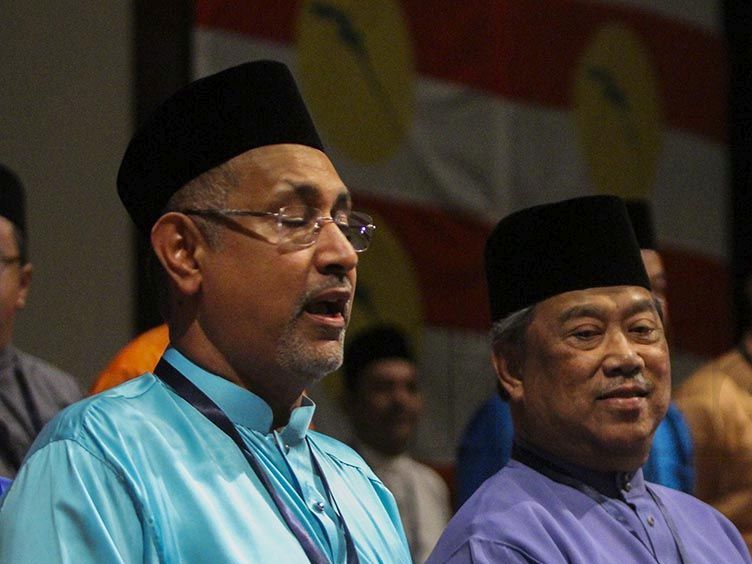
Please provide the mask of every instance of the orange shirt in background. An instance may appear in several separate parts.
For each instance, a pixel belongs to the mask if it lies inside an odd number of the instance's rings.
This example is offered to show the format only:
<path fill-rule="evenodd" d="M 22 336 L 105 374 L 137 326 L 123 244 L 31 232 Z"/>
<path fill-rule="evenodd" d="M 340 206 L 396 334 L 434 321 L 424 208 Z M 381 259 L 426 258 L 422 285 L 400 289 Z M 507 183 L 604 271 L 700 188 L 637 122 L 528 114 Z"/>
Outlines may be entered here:
<path fill-rule="evenodd" d="M 162 324 L 139 335 L 118 352 L 109 364 L 98 376 L 90 388 L 89 394 L 92 395 L 113 387 L 147 372 L 151 372 L 161 357 L 169 342 L 169 335 L 167 325 Z"/>

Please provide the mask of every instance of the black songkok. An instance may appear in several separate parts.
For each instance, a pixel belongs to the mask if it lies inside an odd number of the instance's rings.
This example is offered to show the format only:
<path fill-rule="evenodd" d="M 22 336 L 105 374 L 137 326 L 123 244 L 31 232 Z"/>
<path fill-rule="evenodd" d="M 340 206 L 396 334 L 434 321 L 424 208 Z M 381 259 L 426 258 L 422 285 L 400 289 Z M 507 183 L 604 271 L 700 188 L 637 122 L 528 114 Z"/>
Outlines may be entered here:
<path fill-rule="evenodd" d="M 0 164 L 0 215 L 14 224 L 25 237 L 26 224 L 25 217 L 25 199 L 23 187 L 18 176 L 4 165 Z"/>
<path fill-rule="evenodd" d="M 237 66 L 195 81 L 178 91 L 159 106 L 152 117 L 139 129 L 129 144 L 120 167 L 117 183 L 118 193 L 126 208 L 141 232 L 148 235 L 154 223 L 161 215 L 170 197 L 188 182 L 209 170 L 249 150 L 264 146 L 285 143 L 306 145 L 324 151 L 323 145 L 291 74 L 284 64 L 273 61 L 256 61 Z"/>
<path fill-rule="evenodd" d="M 485 264 L 492 321 L 496 321 L 510 314 L 556 295 L 570 291 L 609 286 L 640 286 L 650 290 L 650 284 L 642 262 L 639 248 L 623 201 L 615 196 L 589 196 L 524 209 L 509 215 L 499 222 L 488 239 L 485 250 Z"/>
<path fill-rule="evenodd" d="M 646 200 L 638 199 L 633 200 L 626 200 L 625 202 L 629 217 L 631 222 L 640 248 L 657 250 L 657 243 L 651 209 L 649 204 Z"/>
<path fill-rule="evenodd" d="M 404 334 L 398 328 L 388 325 L 379 325 L 358 334 L 347 346 L 344 353 L 344 369 L 347 389 L 353 391 L 357 386 L 357 382 L 361 372 L 365 368 L 371 363 L 378 360 L 396 358 L 415 362 L 415 357 Z"/>

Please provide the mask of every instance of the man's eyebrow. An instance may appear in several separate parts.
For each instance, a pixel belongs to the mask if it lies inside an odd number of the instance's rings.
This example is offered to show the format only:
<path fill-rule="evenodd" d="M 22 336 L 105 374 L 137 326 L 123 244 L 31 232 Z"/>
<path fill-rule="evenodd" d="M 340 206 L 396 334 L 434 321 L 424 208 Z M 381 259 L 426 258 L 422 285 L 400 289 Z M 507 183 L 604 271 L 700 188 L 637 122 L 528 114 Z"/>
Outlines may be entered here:
<path fill-rule="evenodd" d="M 591 317 L 600 319 L 605 316 L 602 310 L 592 305 L 576 305 L 569 308 L 560 314 L 558 318 L 559 323 L 564 323 L 574 318 Z"/>
<path fill-rule="evenodd" d="M 284 180 L 281 187 L 277 192 L 276 196 L 281 199 L 288 196 L 293 195 L 308 205 L 317 205 L 322 195 L 322 190 L 318 185 L 305 182 L 300 183 L 287 180 Z M 351 206 L 351 196 L 347 187 L 342 185 L 332 208 L 334 209 Z"/>
<path fill-rule="evenodd" d="M 648 311 L 652 311 L 657 312 L 655 303 L 654 299 L 650 298 L 644 298 L 646 299 L 641 299 L 631 304 L 629 308 L 625 312 L 627 317 L 634 315 L 638 313 L 642 313 Z"/>
<path fill-rule="evenodd" d="M 335 201 L 334 208 L 343 208 L 341 207 L 350 208 L 352 205 L 352 201 L 350 192 L 344 187 L 344 191 L 340 193 Z"/>

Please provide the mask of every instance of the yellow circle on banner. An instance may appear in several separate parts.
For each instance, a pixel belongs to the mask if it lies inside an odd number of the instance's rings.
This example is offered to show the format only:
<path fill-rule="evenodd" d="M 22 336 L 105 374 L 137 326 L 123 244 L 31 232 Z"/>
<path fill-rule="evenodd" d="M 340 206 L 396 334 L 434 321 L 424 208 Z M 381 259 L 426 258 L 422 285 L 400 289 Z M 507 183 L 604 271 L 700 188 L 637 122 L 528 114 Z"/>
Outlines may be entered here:
<path fill-rule="evenodd" d="M 662 146 L 662 120 L 659 88 L 648 49 L 636 33 L 620 24 L 609 24 L 600 29 L 584 53 L 577 67 L 574 95 L 577 129 L 594 186 L 599 192 L 618 195 L 627 198 L 645 198 L 653 187 Z"/>
<path fill-rule="evenodd" d="M 316 123 L 321 129 L 326 141 L 354 160 L 364 163 L 376 163 L 384 160 L 394 153 L 407 134 L 412 121 L 413 105 L 413 57 L 408 31 L 399 4 L 394 0 L 382 0 L 378 2 L 363 2 L 352 0 L 304 0 L 299 16 L 297 34 L 297 49 L 301 86 Z"/>
<path fill-rule="evenodd" d="M 385 219 L 367 210 L 373 217 L 377 229 L 372 242 L 367 251 L 359 255 L 357 284 L 352 314 L 347 332 L 348 340 L 362 331 L 376 324 L 386 323 L 397 326 L 406 334 L 412 345 L 415 355 L 419 354 L 423 324 L 422 305 L 417 275 L 411 258 L 405 250 L 397 235 L 391 230 Z M 338 399 L 342 390 L 342 380 L 339 374 L 330 376 L 323 381 L 324 386 L 333 397 Z"/>

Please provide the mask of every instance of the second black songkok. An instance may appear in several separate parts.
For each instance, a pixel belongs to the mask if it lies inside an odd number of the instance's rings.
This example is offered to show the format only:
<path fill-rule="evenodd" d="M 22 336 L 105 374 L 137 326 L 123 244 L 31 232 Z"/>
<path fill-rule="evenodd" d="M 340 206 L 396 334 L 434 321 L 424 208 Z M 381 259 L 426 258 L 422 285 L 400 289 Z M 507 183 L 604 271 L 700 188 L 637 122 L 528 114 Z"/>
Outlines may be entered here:
<path fill-rule="evenodd" d="M 395 358 L 407 360 L 415 363 L 415 358 L 407 339 L 400 329 L 390 325 L 377 325 L 356 335 L 345 349 L 343 366 L 347 388 L 351 390 L 356 388 L 361 371 L 374 361 Z"/>
<path fill-rule="evenodd" d="M 198 80 L 181 89 L 160 105 L 152 116 L 138 131 L 129 144 L 120 167 L 117 183 L 119 196 L 140 231 L 147 235 L 174 193 L 188 182 L 205 172 L 247 151 L 258 147 L 283 143 L 300 144 L 323 150 L 323 145 L 291 74 L 284 64 L 273 61 L 257 61 L 237 66 Z"/>
<path fill-rule="evenodd" d="M 26 223 L 25 218 L 25 197 L 22 183 L 16 174 L 8 168 L 0 164 L 0 216 L 4 217 L 15 225 L 21 233 L 25 234 Z"/>
<path fill-rule="evenodd" d="M 644 199 L 625 200 L 626 208 L 636 236 L 640 249 L 657 249 L 657 242 L 650 204 Z"/>
<path fill-rule="evenodd" d="M 528 208 L 511 214 L 499 222 L 488 239 L 485 250 L 485 264 L 492 321 L 496 321 L 510 314 L 561 293 L 589 288 L 624 285 L 640 286 L 650 290 L 650 284 L 642 262 L 639 248 L 623 201 L 615 196 L 589 196 Z"/>

